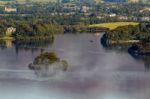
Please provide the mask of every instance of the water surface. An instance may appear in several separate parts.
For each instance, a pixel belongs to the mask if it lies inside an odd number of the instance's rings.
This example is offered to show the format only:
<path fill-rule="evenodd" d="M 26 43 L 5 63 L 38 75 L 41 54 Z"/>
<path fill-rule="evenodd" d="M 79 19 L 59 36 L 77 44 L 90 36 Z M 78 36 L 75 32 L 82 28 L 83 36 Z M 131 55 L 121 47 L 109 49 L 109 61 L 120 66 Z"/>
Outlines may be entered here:
<path fill-rule="evenodd" d="M 100 43 L 100 39 L 102 35 L 88 34 L 67 34 L 63 35 L 56 35 L 55 39 L 53 43 L 48 45 L 36 48 L 32 47 L 28 48 L 23 48 L 22 45 L 11 45 L 10 43 L 8 47 L 1 47 L 0 52 L 0 98 L 3 99 L 149 99 L 150 95 L 150 73 L 144 64 L 144 61 L 135 59 L 125 51 L 121 51 L 113 49 L 114 50 L 104 48 Z M 66 60 L 70 66 L 66 72 L 62 72 L 52 76 L 44 78 L 37 76 L 36 73 L 28 68 L 28 64 L 33 62 L 34 58 L 43 51 L 55 52 L 60 58 Z"/>

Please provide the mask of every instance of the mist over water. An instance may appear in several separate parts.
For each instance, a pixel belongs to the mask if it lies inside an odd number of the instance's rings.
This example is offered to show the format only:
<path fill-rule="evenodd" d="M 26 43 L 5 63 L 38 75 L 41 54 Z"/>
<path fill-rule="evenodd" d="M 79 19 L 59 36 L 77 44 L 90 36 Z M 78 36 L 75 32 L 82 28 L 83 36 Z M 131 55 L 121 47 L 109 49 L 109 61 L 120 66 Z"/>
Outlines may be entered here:
<path fill-rule="evenodd" d="M 30 50 L 20 49 L 16 54 L 16 49 L 14 45 L 10 48 L 0 49 L 0 89 L 0 98 L 5 99 L 149 99 L 150 95 L 150 73 L 145 67 L 143 61 L 139 61 L 135 59 L 126 52 L 122 52 L 117 50 L 108 50 L 103 47 L 100 42 L 101 35 L 97 36 L 93 34 L 66 34 L 64 35 L 57 35 L 53 44 L 42 48 L 42 52 L 43 51 L 55 52 L 60 58 L 65 60 L 68 62 L 69 66 L 66 72 L 62 72 L 47 78 L 38 77 L 34 71 L 28 68 L 28 64 L 33 62 L 34 58 L 41 53 L 41 48 L 36 50 Z"/>

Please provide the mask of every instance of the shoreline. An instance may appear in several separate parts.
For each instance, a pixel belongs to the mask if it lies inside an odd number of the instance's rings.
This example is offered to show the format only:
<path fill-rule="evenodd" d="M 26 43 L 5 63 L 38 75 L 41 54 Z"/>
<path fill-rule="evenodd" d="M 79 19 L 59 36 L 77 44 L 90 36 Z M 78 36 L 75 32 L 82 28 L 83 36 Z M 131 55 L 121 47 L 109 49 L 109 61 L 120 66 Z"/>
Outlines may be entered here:
<path fill-rule="evenodd" d="M 139 40 L 118 40 L 120 41 L 107 40 L 109 44 L 115 44 L 120 43 L 118 44 L 129 43 L 139 43 L 141 41 Z"/>

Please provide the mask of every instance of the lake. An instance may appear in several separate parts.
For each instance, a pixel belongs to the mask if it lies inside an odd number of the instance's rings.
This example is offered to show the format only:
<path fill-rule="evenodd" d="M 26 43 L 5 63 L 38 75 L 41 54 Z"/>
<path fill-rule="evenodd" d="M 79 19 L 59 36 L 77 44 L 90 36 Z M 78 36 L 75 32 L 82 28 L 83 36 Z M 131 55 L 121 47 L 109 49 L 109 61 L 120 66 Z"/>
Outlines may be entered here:
<path fill-rule="evenodd" d="M 144 61 L 133 58 L 127 51 L 122 51 L 121 47 L 117 47 L 117 49 L 105 48 L 101 45 L 100 40 L 102 34 L 62 34 L 56 35 L 53 43 L 47 44 L 43 46 L 38 45 L 38 43 L 36 47 L 29 43 L 30 47 L 25 46 L 20 44 L 15 45 L 10 42 L 5 43 L 7 46 L 2 45 L 0 49 L 0 99 L 149 99 L 150 95 L 150 72 L 148 66 L 146 66 Z M 35 57 L 44 51 L 55 52 L 60 58 L 66 60 L 69 65 L 67 71 L 63 72 L 59 72 L 54 75 L 47 77 L 42 77 L 38 75 L 34 70 L 29 70 L 28 64 L 32 63 Z"/>

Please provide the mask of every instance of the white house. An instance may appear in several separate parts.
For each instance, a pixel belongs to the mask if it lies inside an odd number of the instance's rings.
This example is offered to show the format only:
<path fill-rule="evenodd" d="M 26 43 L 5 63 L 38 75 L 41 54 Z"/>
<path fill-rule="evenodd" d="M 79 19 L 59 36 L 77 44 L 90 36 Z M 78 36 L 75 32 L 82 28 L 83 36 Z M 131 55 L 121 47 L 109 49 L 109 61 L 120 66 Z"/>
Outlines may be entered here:
<path fill-rule="evenodd" d="M 5 12 L 17 12 L 17 9 L 15 8 L 9 7 L 5 7 Z"/>
<path fill-rule="evenodd" d="M 114 13 L 110 14 L 109 13 L 109 17 L 115 17 L 117 15 Z"/>
<path fill-rule="evenodd" d="M 10 28 L 7 28 L 6 33 L 6 35 L 9 35 L 7 36 L 12 35 L 12 33 L 16 32 L 16 28 L 12 27 L 8 27 Z"/>

